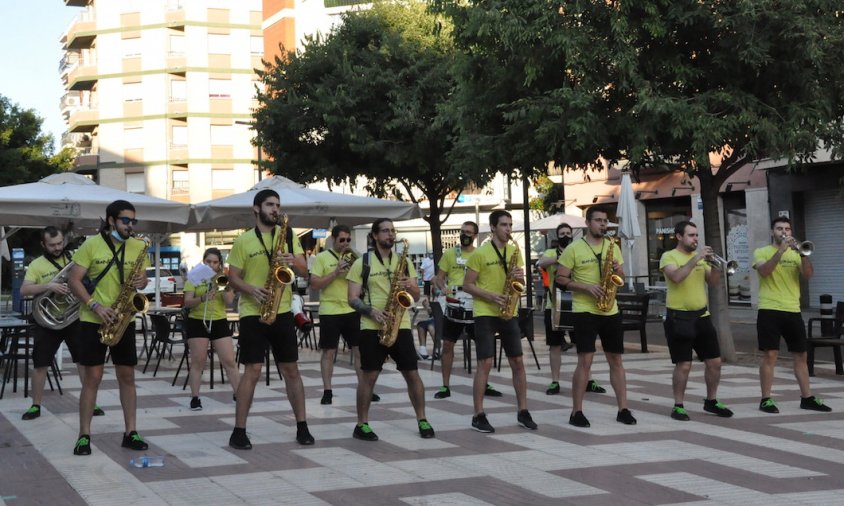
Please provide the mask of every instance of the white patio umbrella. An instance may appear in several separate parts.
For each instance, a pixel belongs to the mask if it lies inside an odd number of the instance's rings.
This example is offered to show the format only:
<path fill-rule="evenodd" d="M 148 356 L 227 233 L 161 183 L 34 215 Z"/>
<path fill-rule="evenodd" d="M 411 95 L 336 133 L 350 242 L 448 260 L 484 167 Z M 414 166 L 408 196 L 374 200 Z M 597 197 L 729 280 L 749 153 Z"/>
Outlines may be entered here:
<path fill-rule="evenodd" d="M 586 224 L 585 217 L 565 214 L 555 214 L 530 222 L 530 232 L 555 230 L 560 224 L 567 223 L 574 229 L 582 228 L 586 228 Z M 512 232 L 520 232 L 524 231 L 524 222 L 514 220 Z M 613 223 L 609 223 L 608 227 L 614 227 L 618 225 Z"/>
<path fill-rule="evenodd" d="M 619 234 L 625 241 L 627 245 L 627 263 L 630 268 L 630 273 L 633 273 L 632 260 L 633 256 L 632 252 L 636 237 L 642 236 L 638 221 L 638 214 L 636 201 L 632 185 L 630 174 L 628 170 L 624 170 L 622 174 L 620 194 L 616 214 L 619 222 L 618 227 Z M 634 277 L 629 276 L 629 288 L 633 290 Z"/>
<path fill-rule="evenodd" d="M 374 219 L 383 217 L 395 220 L 403 220 L 422 217 L 422 212 L 417 205 L 404 202 L 330 192 L 312 189 L 281 176 L 274 176 L 259 182 L 248 191 L 200 203 L 194 205 L 195 218 L 187 230 L 192 231 L 241 229 L 254 226 L 255 220 L 252 208 L 254 195 L 262 189 L 272 189 L 279 193 L 282 211 L 288 215 L 290 226 L 300 228 L 325 228 L 333 218 L 338 224 L 355 225 L 372 222 Z"/>

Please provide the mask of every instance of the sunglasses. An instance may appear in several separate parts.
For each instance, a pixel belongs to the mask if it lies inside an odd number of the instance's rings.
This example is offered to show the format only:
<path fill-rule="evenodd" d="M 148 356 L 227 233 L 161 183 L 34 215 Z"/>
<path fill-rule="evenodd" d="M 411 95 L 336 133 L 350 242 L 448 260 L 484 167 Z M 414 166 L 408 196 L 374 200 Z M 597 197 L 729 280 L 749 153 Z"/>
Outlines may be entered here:
<path fill-rule="evenodd" d="M 124 225 L 137 225 L 139 221 L 136 219 L 127 217 L 123 216 L 125 217 L 117 217 L 116 220 L 119 220 Z"/>
<path fill-rule="evenodd" d="M 336 242 L 341 243 L 346 243 L 351 241 L 351 238 L 340 238 L 336 240 Z"/>

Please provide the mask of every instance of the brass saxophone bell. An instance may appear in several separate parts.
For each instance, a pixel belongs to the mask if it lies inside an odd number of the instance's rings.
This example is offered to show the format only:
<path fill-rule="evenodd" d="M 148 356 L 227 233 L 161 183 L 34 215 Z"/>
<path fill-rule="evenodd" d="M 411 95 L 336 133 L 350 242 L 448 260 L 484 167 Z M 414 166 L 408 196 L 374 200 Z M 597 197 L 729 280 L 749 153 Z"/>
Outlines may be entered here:
<path fill-rule="evenodd" d="M 294 272 L 288 267 L 278 267 L 274 272 L 274 277 L 280 284 L 287 285 L 291 284 L 294 280 L 295 276 Z"/>
<path fill-rule="evenodd" d="M 611 283 L 617 287 L 619 287 L 623 286 L 624 282 L 623 278 L 617 274 L 613 274 L 610 278 Z"/>

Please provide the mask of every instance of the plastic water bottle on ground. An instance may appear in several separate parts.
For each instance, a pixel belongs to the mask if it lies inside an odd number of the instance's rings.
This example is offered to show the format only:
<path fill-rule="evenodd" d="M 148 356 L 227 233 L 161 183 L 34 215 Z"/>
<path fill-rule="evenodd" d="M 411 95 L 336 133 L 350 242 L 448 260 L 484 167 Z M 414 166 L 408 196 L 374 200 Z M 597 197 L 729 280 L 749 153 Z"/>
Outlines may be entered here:
<path fill-rule="evenodd" d="M 136 458 L 130 459 L 129 465 L 137 468 L 160 467 L 164 467 L 164 457 L 160 456 L 148 456 L 144 455 L 144 456 Z"/>

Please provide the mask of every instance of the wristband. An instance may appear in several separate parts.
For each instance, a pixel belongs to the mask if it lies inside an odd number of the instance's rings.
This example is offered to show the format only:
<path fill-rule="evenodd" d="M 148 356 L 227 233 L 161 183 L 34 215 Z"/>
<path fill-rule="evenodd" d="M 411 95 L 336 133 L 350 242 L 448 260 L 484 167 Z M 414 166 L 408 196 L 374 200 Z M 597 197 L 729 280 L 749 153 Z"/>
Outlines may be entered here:
<path fill-rule="evenodd" d="M 89 304 L 89 308 L 93 311 L 95 311 L 98 306 L 99 308 L 100 304 L 96 302 L 95 302 L 91 304 Z"/>
<path fill-rule="evenodd" d="M 98 303 L 92 298 L 90 298 L 86 303 L 87 306 L 93 309 L 93 307 Z"/>

